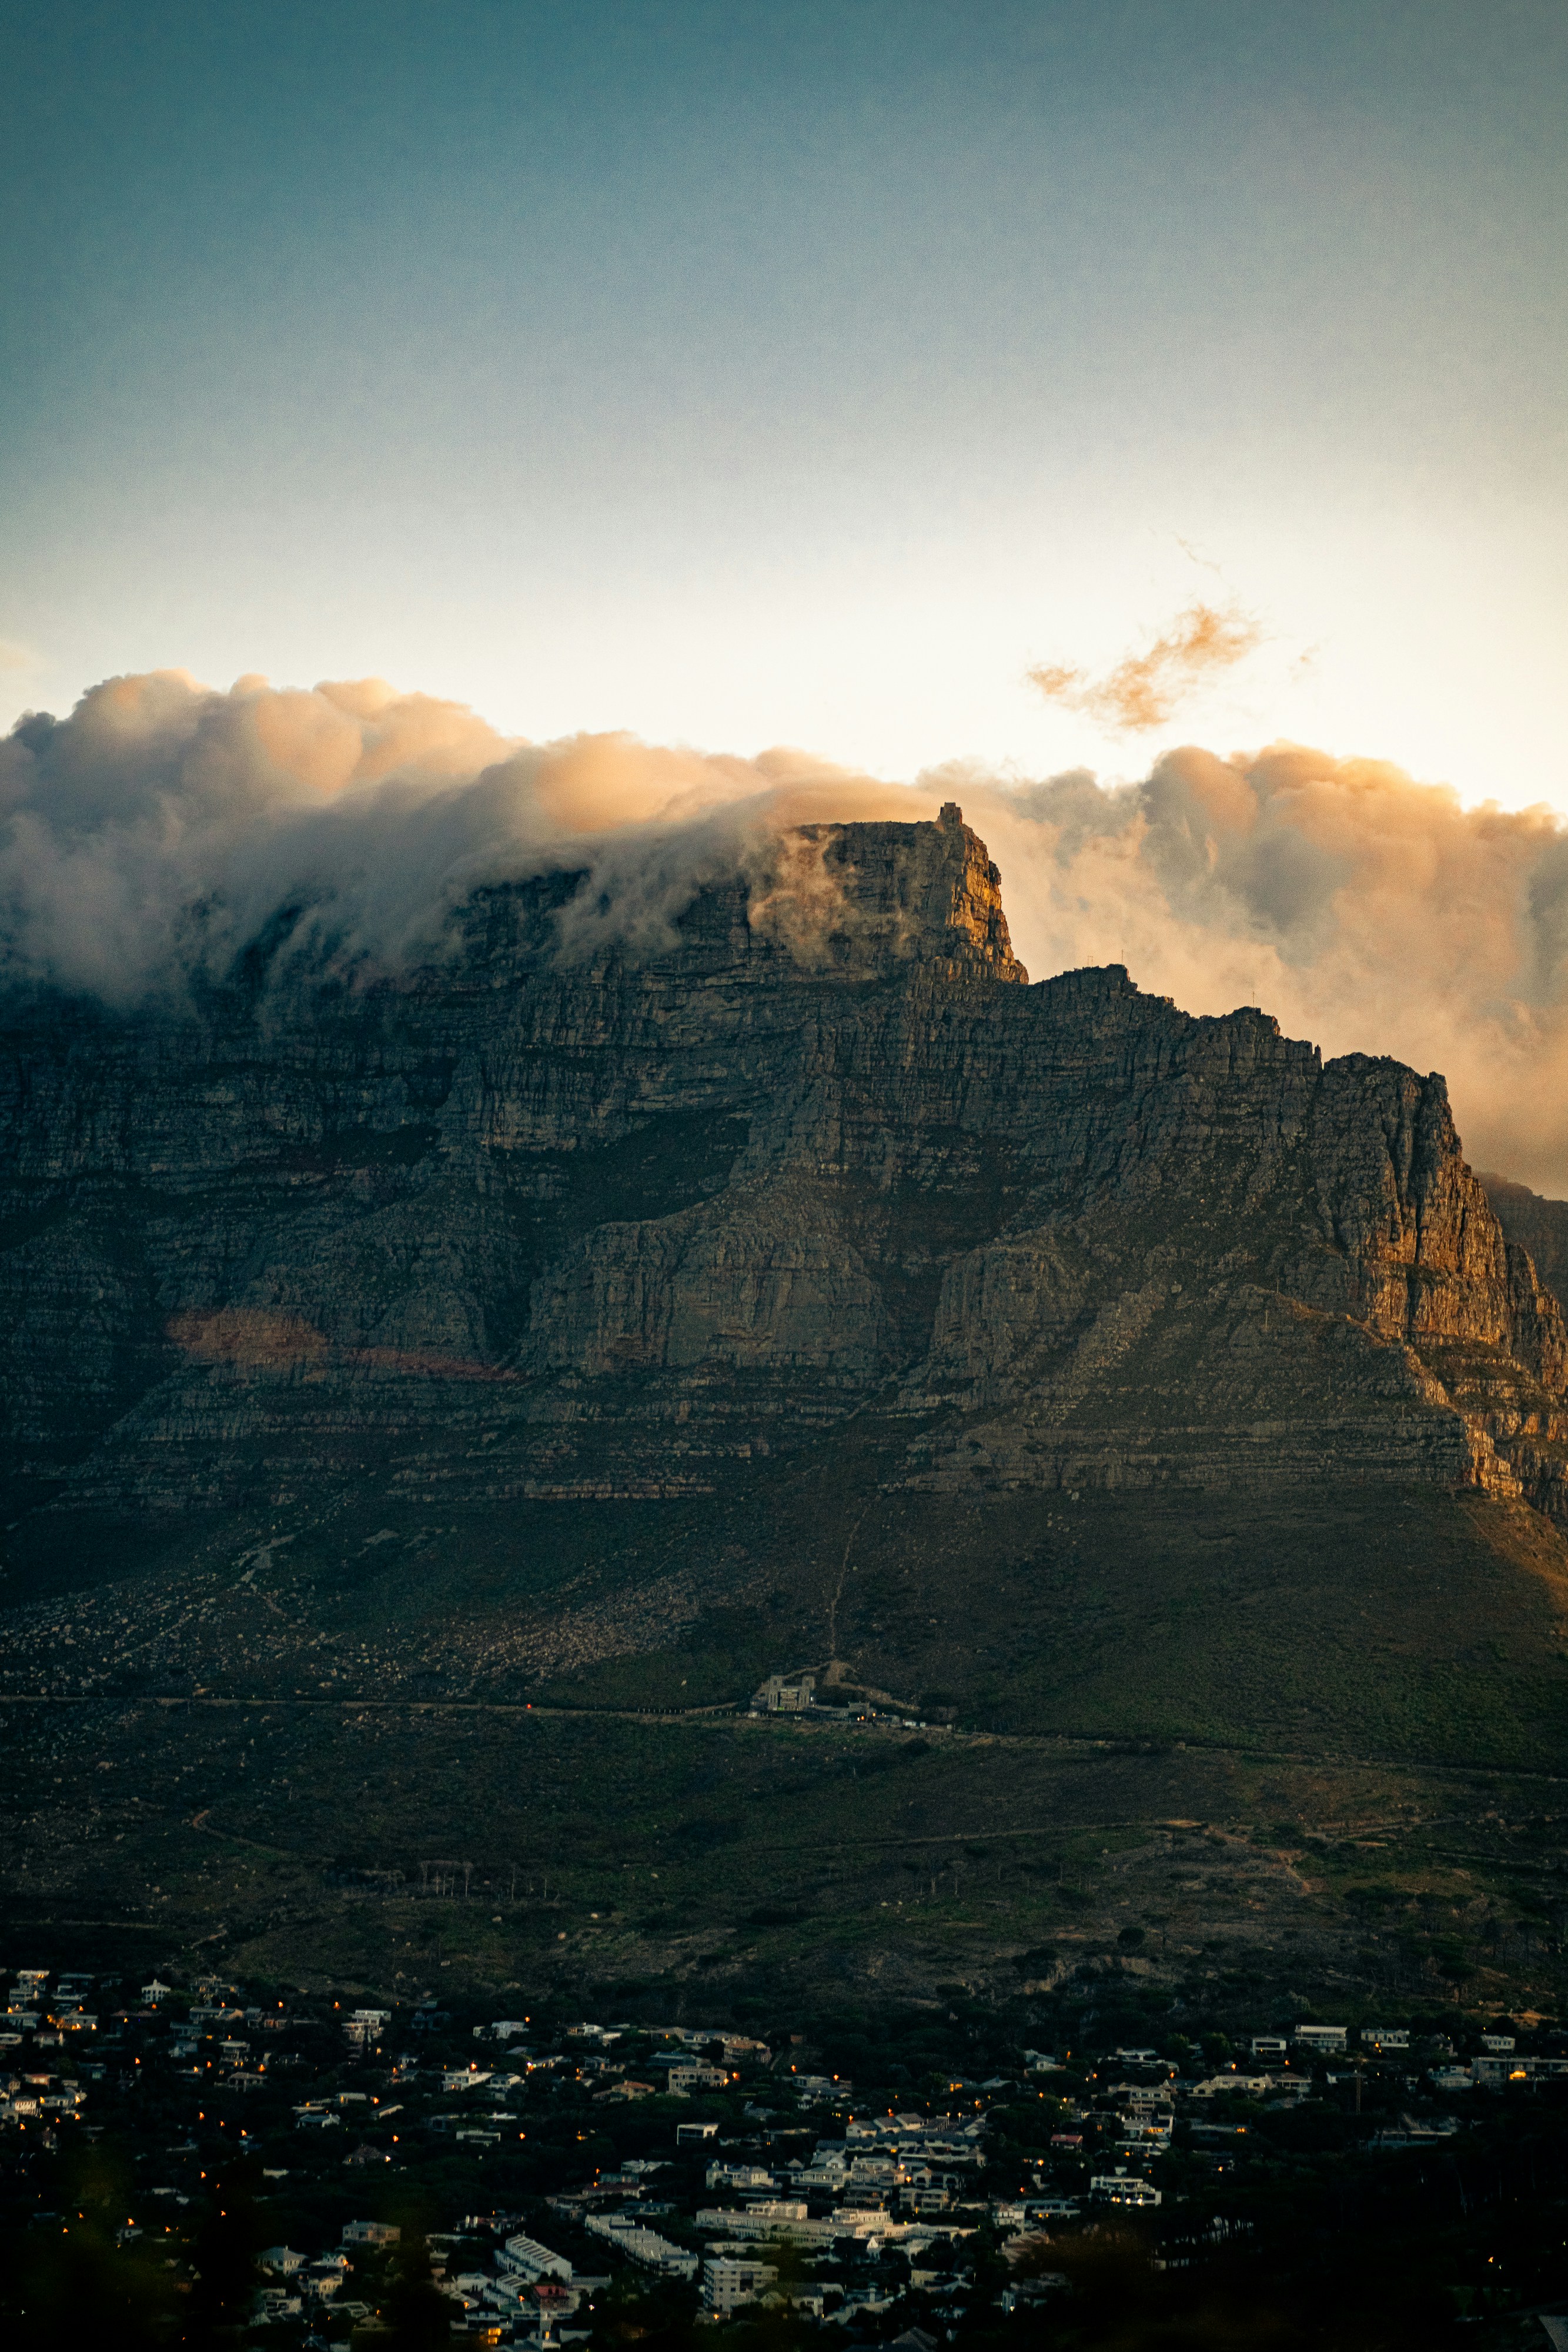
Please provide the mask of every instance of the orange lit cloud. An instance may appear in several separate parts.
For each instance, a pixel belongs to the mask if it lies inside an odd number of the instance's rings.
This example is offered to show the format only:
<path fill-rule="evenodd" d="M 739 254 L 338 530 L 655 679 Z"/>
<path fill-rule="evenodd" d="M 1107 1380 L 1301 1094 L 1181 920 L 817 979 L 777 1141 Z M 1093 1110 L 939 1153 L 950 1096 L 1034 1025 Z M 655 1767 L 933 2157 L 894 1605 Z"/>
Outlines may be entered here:
<path fill-rule="evenodd" d="M 998 859 L 1015 949 L 1037 979 L 1075 965 L 1123 961 L 1140 985 L 1201 1013 L 1254 1002 L 1330 1053 L 1380 1052 L 1447 1075 L 1471 1160 L 1568 1197 L 1568 825 L 1550 808 L 1464 807 L 1455 793 L 1375 760 L 1340 759 L 1291 743 L 1224 759 L 1193 745 L 1164 754 L 1140 782 L 1107 786 L 1083 770 L 1026 783 L 968 765 L 929 772 L 912 787 L 890 784 L 791 749 L 725 756 L 609 733 L 536 745 L 501 738 L 465 708 L 369 681 L 284 691 L 250 677 L 225 694 L 168 673 L 108 681 L 63 721 L 35 716 L 0 742 L 0 979 L 85 991 L 119 1004 L 183 990 L 194 971 L 220 977 L 265 932 L 277 972 L 383 971 L 447 951 L 457 908 L 484 885 L 567 867 L 588 875 L 563 922 L 563 953 L 664 951 L 698 888 L 744 876 L 754 924 L 802 952 L 838 919 L 832 878 L 787 835 L 804 823 L 859 817 L 928 817 L 955 798 Z M 309 1349 L 302 1330 L 214 1327 L 175 1335 L 207 1352 Z"/>
<path fill-rule="evenodd" d="M 1000 866 L 1014 948 L 1033 974 L 1112 961 L 1125 963 L 1138 985 L 1203 1014 L 1255 1003 L 1327 1053 L 1378 1052 L 1447 1076 L 1468 1156 L 1556 1195 L 1568 1196 L 1568 827 L 1553 809 L 1463 805 L 1449 788 L 1421 782 L 1388 761 L 1337 758 L 1299 745 L 1224 759 L 1193 746 L 1171 751 L 1140 782 L 1108 787 L 1082 770 L 1019 789 L 978 773 L 945 771 L 922 781 L 960 800 Z"/>
<path fill-rule="evenodd" d="M 1130 656 L 1103 677 L 1092 678 L 1081 667 L 1044 665 L 1032 667 L 1025 674 L 1047 698 L 1124 732 L 1142 732 L 1165 725 L 1185 700 L 1216 674 L 1233 667 L 1261 643 L 1261 632 L 1255 621 L 1233 606 L 1222 609 L 1198 601 L 1179 614 L 1166 632 L 1144 652 Z"/>
<path fill-rule="evenodd" d="M 455 908 L 483 884 L 566 866 L 591 872 L 595 887 L 571 910 L 572 946 L 587 950 L 602 939 L 660 947 L 704 877 L 760 869 L 758 845 L 808 820 L 903 810 L 906 793 L 805 753 L 779 748 L 751 759 L 649 745 L 619 732 L 536 744 L 503 738 L 466 707 L 369 679 L 284 689 L 248 675 L 225 694 L 169 671 L 111 679 L 92 689 L 66 720 L 31 714 L 0 742 L 0 978 L 48 982 L 124 1003 L 182 985 L 195 967 L 218 974 L 259 930 L 312 964 L 397 963 L 443 950 Z"/>

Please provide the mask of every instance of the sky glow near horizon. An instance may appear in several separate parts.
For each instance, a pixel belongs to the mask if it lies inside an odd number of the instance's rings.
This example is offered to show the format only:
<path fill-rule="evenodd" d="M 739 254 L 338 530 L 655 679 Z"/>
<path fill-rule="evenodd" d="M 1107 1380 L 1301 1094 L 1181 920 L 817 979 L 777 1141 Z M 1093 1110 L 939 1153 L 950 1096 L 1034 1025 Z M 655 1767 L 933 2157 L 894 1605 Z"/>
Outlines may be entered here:
<path fill-rule="evenodd" d="M 1568 757 L 1558 711 L 1564 612 L 1568 16 L 1547 5 L 530 5 L 109 8 L 60 1 L 7 12 L 0 530 L 0 716 L 66 708 L 106 675 L 181 667 L 218 686 L 256 671 L 292 686 L 371 674 L 471 705 L 502 733 L 538 740 L 606 729 L 747 755 L 781 742 L 892 779 L 965 757 L 1028 778 L 1082 764 L 1114 780 L 1185 740 L 1227 751 L 1284 738 L 1397 763 L 1473 801 L 1568 807 Z M 1112 669 L 1198 599 L 1250 615 L 1260 643 L 1138 735 L 1039 693 L 1033 666 Z"/>

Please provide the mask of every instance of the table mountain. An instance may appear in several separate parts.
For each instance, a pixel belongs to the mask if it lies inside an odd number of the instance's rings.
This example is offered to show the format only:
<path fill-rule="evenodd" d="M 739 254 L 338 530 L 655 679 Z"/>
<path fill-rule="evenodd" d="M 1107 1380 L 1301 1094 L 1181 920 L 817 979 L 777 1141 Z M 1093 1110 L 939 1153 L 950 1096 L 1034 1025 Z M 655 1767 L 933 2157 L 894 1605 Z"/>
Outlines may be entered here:
<path fill-rule="evenodd" d="M 1385 1988 L 1386 1967 L 1476 1969 L 1496 2009 L 1542 1994 L 1538 1873 L 1568 1864 L 1542 1802 L 1568 1737 L 1564 1321 L 1538 1270 L 1552 1221 L 1466 1166 L 1441 1079 L 1359 1054 L 1327 1062 L 1255 1009 L 1196 1019 L 1110 966 L 1030 983 L 1011 952 L 996 866 L 952 805 L 936 824 L 814 825 L 627 911 L 580 874 L 543 874 L 476 894 L 441 958 L 379 979 L 290 961 L 285 919 L 225 982 L 128 1015 L 37 993 L 6 1006 L 3 1196 L 5 1643 L 0 1659 L 0 1900 L 30 1945 L 122 1969 L 129 1947 L 392 1991 L 433 1948 L 476 1985 L 702 1982 L 704 2006 L 765 1976 L 931 1988 L 1040 1969 L 1042 1937 L 1097 2000 L 1133 1913 L 1175 1926 L 1147 1997 L 1204 2000 L 1211 1952 L 1286 1993 Z M 763 1677 L 810 1666 L 822 1698 L 882 1712 L 882 1729 L 737 1715 Z M 1173 1823 L 1266 1856 L 1233 1906 L 1174 1873 Z M 549 1903 L 487 1894 L 450 1932 L 420 1896 L 430 1856 L 465 1856 L 478 1889 L 549 1888 Z M 1291 1859 L 1309 1823 L 1374 1874 L 1364 1887 Z"/>
<path fill-rule="evenodd" d="M 891 1485 L 1037 1491 L 1427 1481 L 1563 1509 L 1568 1339 L 1558 1305 L 1463 1160 L 1442 1079 L 1359 1054 L 1327 1062 L 1257 1010 L 1195 1019 L 1109 966 L 1030 983 L 1010 950 L 996 866 L 952 805 L 936 824 L 814 826 L 789 838 L 767 882 L 726 877 L 698 891 L 661 950 L 569 949 L 578 877 L 553 877 L 476 898 L 452 961 L 359 989 L 271 971 L 262 947 L 232 982 L 178 1015 L 29 1000 L 9 1013 L 1 1272 L 12 1345 L 0 1371 L 14 1509 L 153 1514 L 241 1505 L 265 1508 L 373 1476 L 411 1496 L 503 1507 L 540 1497 L 669 1497 L 711 1490 L 854 1415 L 874 1418 Z"/>

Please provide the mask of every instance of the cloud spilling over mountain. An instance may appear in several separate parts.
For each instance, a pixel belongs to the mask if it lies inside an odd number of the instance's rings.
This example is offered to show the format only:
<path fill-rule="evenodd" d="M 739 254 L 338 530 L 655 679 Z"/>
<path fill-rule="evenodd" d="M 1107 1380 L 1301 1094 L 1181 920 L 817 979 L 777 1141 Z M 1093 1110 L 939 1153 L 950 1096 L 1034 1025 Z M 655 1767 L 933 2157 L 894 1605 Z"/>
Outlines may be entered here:
<path fill-rule="evenodd" d="M 734 759 L 604 735 L 539 745 L 506 740 L 463 707 L 365 681 L 286 692 L 248 678 L 224 694 L 170 673 L 106 682 L 65 719 L 25 719 L 0 747 L 0 966 L 13 982 L 47 982 L 125 1004 L 180 987 L 193 968 L 217 974 L 266 924 L 311 960 L 392 964 L 441 952 L 454 908 L 478 885 L 538 870 L 587 869 L 566 952 L 608 939 L 658 948 L 703 879 L 746 870 L 758 891 L 810 892 L 778 856 L 780 835 L 810 819 L 932 815 L 956 797 L 1000 864 L 1015 948 L 1037 978 L 1075 964 L 1123 961 L 1140 983 L 1200 1013 L 1256 1002 L 1330 1052 L 1378 1051 L 1448 1074 L 1470 1157 L 1550 1192 L 1568 1192 L 1568 831 L 1553 811 L 1472 808 L 1386 764 L 1283 746 L 1232 759 L 1189 748 L 1166 754 L 1140 782 L 1106 786 L 1084 771 L 1030 783 L 957 765 L 896 787 L 789 751 Z"/>
<path fill-rule="evenodd" d="M 1001 866 L 1014 945 L 1033 973 L 1107 960 L 1125 962 L 1140 984 L 1201 1013 L 1256 1003 L 1330 1053 L 1381 1052 L 1448 1076 L 1469 1157 L 1551 1192 L 1568 1192 L 1568 828 L 1552 809 L 1465 808 L 1448 788 L 1421 784 L 1395 766 L 1287 745 L 1226 760 L 1193 747 L 1170 752 L 1137 783 L 1105 787 L 1084 771 L 1005 791 L 956 769 L 925 779 L 965 801 Z"/>
<path fill-rule="evenodd" d="M 180 987 L 193 970 L 218 975 L 264 925 L 313 961 L 397 963 L 441 950 L 453 908 L 480 884 L 564 866 L 590 870 L 594 885 L 574 910 L 574 946 L 604 933 L 632 943 L 668 944 L 671 925 L 705 876 L 747 866 L 785 828 L 812 817 L 878 814 L 908 796 L 805 755 L 778 751 L 751 761 L 650 747 L 627 736 L 580 737 L 542 746 L 506 740 L 464 707 L 367 680 L 280 691 L 252 677 L 219 694 L 181 672 L 111 679 L 89 692 L 68 719 L 24 718 L 0 747 L 0 971 L 8 978 L 88 991 L 119 1005 Z"/>

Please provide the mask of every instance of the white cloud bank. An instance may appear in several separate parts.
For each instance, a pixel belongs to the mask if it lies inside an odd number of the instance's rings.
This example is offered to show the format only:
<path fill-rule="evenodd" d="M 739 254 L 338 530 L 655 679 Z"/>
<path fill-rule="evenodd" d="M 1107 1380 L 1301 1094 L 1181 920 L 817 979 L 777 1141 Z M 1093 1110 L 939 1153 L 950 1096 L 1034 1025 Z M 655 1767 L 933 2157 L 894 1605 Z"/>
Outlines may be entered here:
<path fill-rule="evenodd" d="M 943 768 L 899 788 L 786 750 L 747 760 L 650 747 L 626 736 L 582 737 L 540 746 L 504 740 L 466 709 L 367 681 L 285 692 L 246 678 L 225 695 L 162 672 L 97 687 L 67 719 L 26 719 L 0 746 L 0 972 L 128 1003 L 178 987 L 194 964 L 217 971 L 284 907 L 301 950 L 395 962 L 439 950 L 452 909 L 477 884 L 565 865 L 593 869 L 591 920 L 632 940 L 660 940 L 701 877 L 753 863 L 787 825 L 832 816 L 925 815 L 956 796 L 999 863 L 1016 947 L 1036 977 L 1080 963 L 1124 961 L 1140 984 L 1201 1013 L 1256 1002 L 1330 1052 L 1378 1051 L 1448 1074 L 1470 1158 L 1558 1194 L 1568 1192 L 1568 831 L 1553 811 L 1472 808 L 1388 765 L 1283 746 L 1233 759 L 1190 748 L 1162 757 L 1141 783 L 1106 787 L 1083 772 L 1028 784 L 969 768 Z"/>

